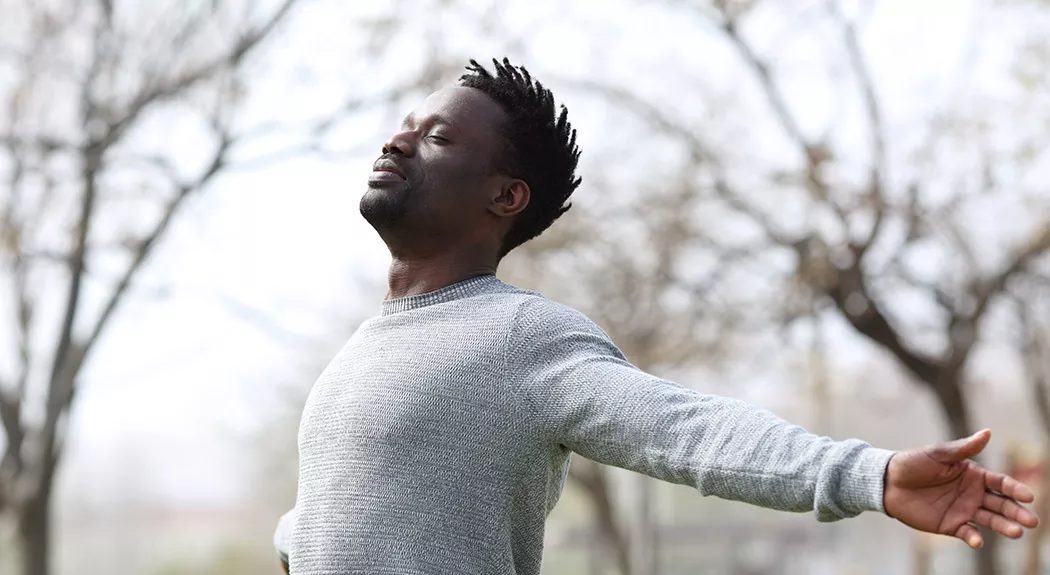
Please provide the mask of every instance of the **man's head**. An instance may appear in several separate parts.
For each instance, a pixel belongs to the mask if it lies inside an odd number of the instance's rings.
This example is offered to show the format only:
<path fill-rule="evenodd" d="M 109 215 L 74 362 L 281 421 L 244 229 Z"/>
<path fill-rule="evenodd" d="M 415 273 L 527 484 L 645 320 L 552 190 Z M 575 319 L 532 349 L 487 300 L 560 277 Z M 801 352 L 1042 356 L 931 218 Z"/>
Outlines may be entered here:
<path fill-rule="evenodd" d="M 369 180 L 369 187 L 360 204 L 361 212 L 393 250 L 413 252 L 416 256 L 459 246 L 483 247 L 489 244 L 499 259 L 517 246 L 539 235 L 569 208 L 568 199 L 581 182 L 575 174 L 579 153 L 564 105 L 558 113 L 551 92 L 533 80 L 524 68 L 514 67 L 506 60 L 497 63 L 494 76 L 473 60 L 457 86 L 435 92 L 404 120 L 401 130 L 388 140 Z"/>

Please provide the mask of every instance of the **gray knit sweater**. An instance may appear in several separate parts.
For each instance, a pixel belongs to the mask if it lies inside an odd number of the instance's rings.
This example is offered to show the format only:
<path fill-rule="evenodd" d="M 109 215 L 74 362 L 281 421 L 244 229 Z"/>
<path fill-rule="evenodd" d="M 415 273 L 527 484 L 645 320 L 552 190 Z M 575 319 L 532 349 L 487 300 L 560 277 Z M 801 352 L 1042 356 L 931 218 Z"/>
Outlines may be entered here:
<path fill-rule="evenodd" d="M 735 400 L 701 394 L 643 372 L 631 365 L 603 331 L 577 311 L 501 282 L 493 276 L 481 276 L 423 295 L 384 301 L 381 315 L 363 323 L 318 379 L 305 406 L 299 433 L 299 483 L 296 506 L 274 536 L 279 549 L 289 550 L 292 575 L 508 575 L 539 574 L 546 517 L 562 493 L 570 453 L 672 482 L 694 486 L 700 493 L 786 511 L 813 510 L 820 521 L 832 521 L 870 510 L 882 511 L 883 477 L 891 453 L 855 440 L 838 442 L 811 434 L 763 410 Z"/>

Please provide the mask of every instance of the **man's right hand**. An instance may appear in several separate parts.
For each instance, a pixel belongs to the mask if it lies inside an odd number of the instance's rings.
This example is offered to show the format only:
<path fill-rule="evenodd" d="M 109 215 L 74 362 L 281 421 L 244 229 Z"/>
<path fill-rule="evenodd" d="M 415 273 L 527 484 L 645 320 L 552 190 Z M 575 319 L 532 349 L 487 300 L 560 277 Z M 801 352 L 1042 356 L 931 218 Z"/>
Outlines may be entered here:
<path fill-rule="evenodd" d="M 973 548 L 981 547 L 983 539 L 976 526 L 982 526 L 1011 538 L 1021 538 L 1025 528 L 1032 529 L 1038 526 L 1040 518 L 1022 505 L 1035 499 L 1030 489 L 1013 478 L 987 470 L 970 460 L 984 449 L 990 438 L 990 430 L 984 430 L 966 439 L 898 453 L 890 459 L 885 476 L 884 504 L 886 513 L 913 528 L 923 531 L 957 537 Z"/>

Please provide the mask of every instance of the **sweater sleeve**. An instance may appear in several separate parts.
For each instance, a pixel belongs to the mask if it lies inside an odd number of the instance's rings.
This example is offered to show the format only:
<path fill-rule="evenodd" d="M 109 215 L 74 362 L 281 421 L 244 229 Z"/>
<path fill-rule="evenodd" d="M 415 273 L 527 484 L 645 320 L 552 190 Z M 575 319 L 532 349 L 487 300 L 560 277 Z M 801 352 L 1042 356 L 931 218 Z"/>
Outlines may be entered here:
<path fill-rule="evenodd" d="M 540 297 L 532 297 L 519 307 L 508 341 L 507 373 L 549 440 L 594 461 L 638 472 L 669 482 L 694 486 L 703 494 L 779 510 L 801 512 L 813 509 L 819 521 L 835 521 L 867 511 L 883 511 L 883 483 L 885 471 L 893 452 L 875 448 L 859 440 L 836 441 L 814 435 L 764 410 L 737 400 L 702 394 L 646 373 L 631 365 L 607 335 L 583 314 Z"/>

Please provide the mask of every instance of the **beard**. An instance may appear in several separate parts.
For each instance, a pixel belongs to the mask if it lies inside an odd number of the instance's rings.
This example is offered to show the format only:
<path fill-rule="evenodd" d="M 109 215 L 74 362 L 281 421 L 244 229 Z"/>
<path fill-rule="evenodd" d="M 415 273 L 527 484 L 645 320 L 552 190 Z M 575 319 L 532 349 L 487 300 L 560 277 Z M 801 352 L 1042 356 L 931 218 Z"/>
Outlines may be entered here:
<path fill-rule="evenodd" d="M 361 214 L 368 223 L 379 232 L 391 231 L 399 227 L 404 221 L 408 212 L 409 201 L 407 189 L 393 190 L 369 187 L 360 200 L 359 209 Z"/>

